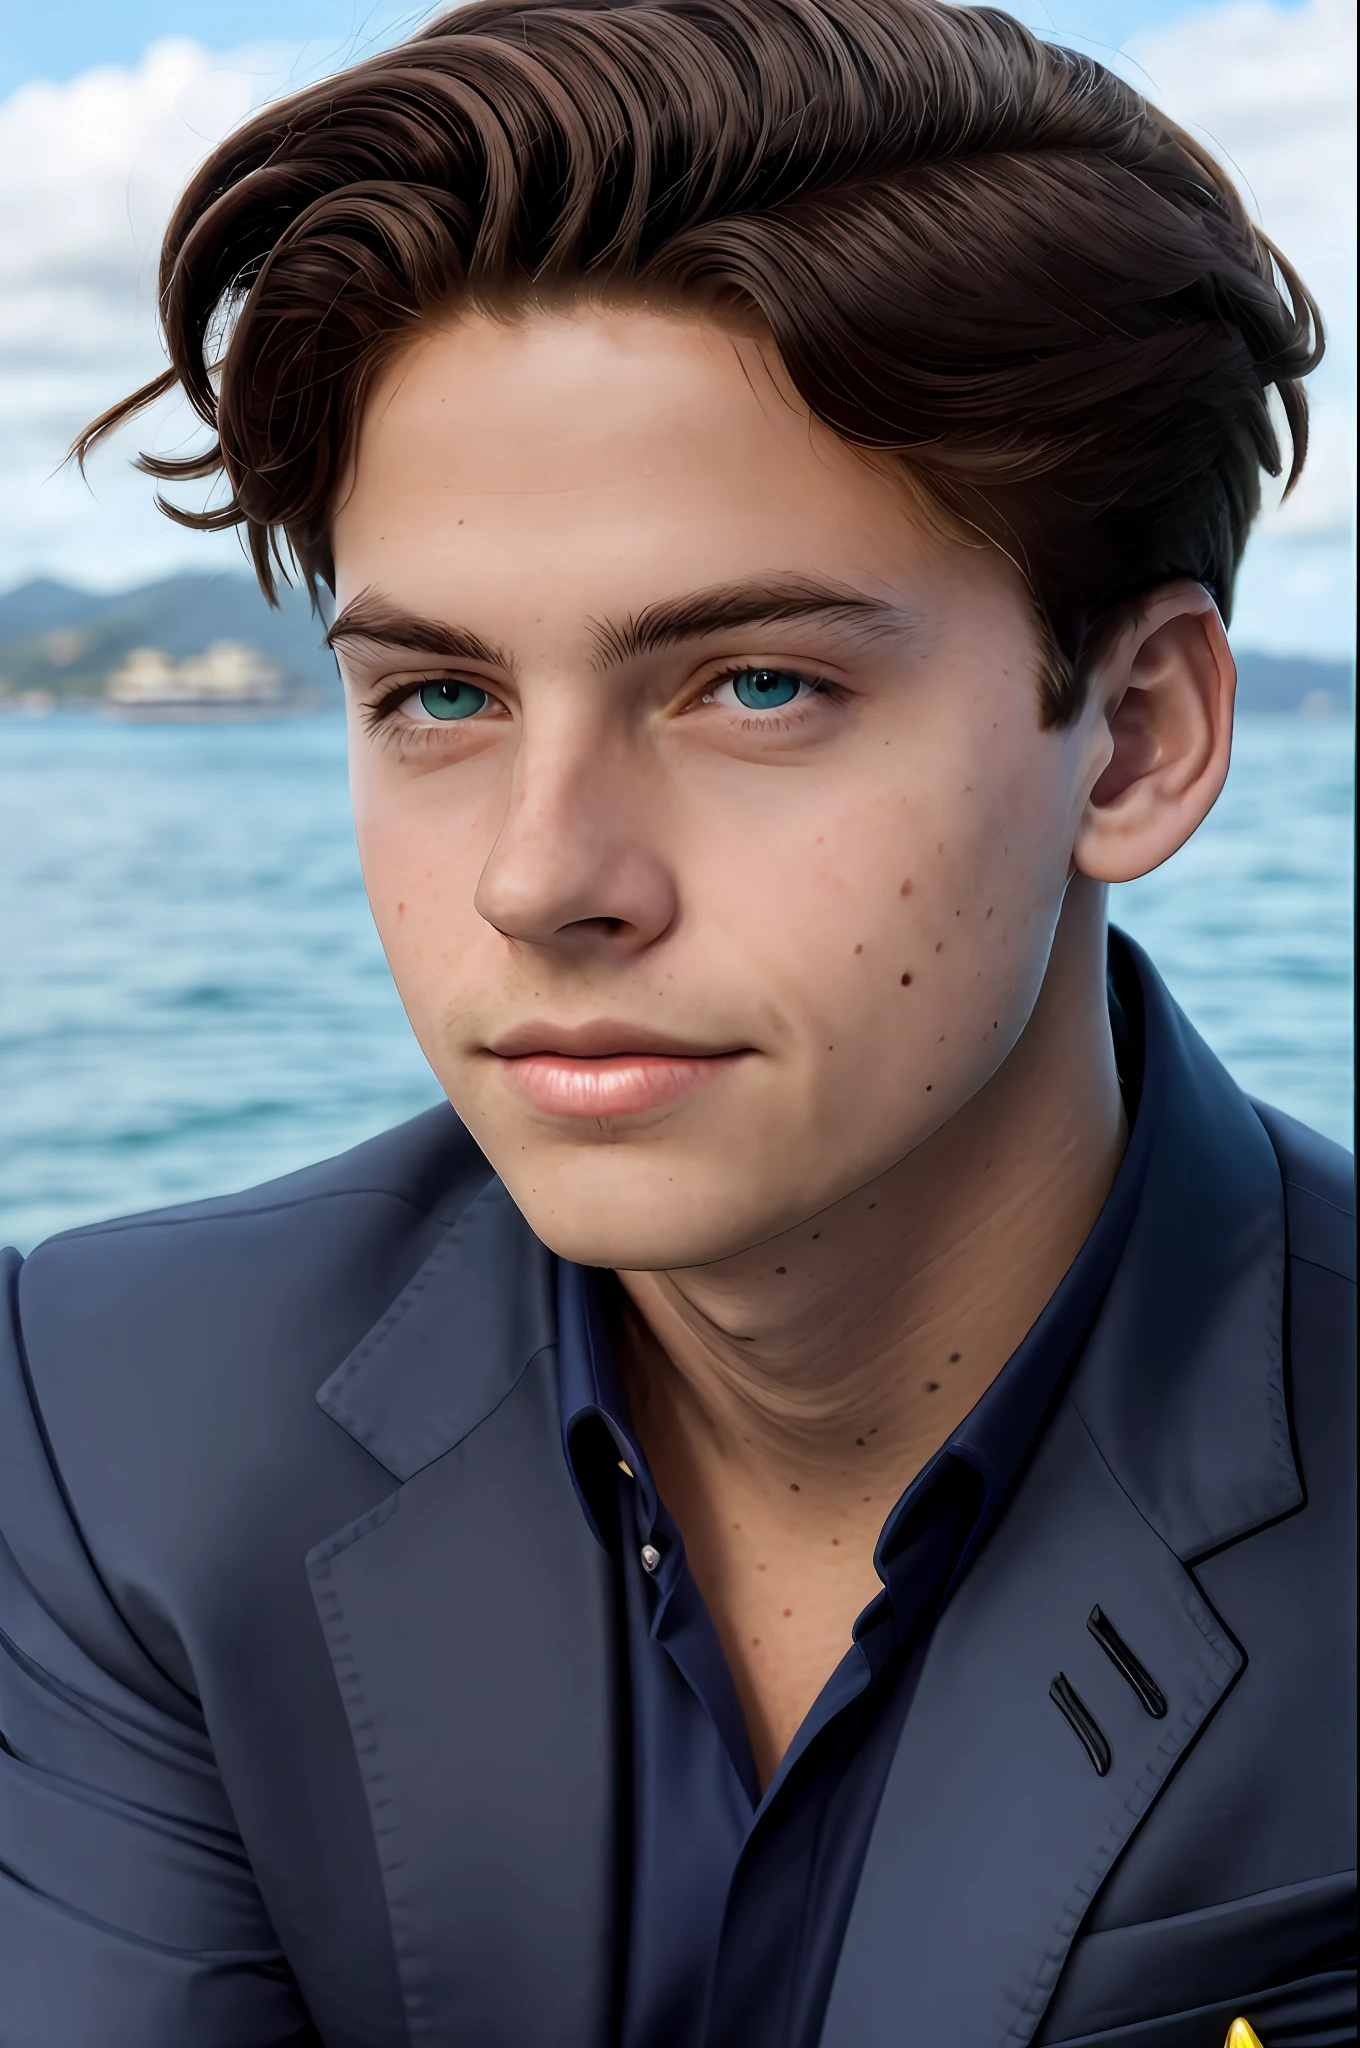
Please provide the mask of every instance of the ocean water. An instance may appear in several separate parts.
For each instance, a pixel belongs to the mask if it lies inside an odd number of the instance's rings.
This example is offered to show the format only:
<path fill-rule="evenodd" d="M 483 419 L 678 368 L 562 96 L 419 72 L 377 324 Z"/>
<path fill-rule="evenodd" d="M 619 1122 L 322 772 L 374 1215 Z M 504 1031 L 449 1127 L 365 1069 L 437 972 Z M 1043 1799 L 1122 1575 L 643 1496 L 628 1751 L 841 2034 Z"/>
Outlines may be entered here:
<path fill-rule="evenodd" d="M 124 727 L 81 717 L 0 722 L 0 1241 L 27 1249 L 48 1234 L 89 1220 L 233 1190 L 337 1151 L 438 1100 L 438 1091 L 409 1032 L 366 911 L 347 809 L 343 725 L 329 717 L 280 725 Z M 1241 721 L 1229 786 L 1206 827 L 1163 871 L 1116 892 L 1115 919 L 1147 946 L 1193 1019 L 1243 1085 L 1347 1143 L 1351 1124 L 1351 733 L 1348 723 L 1260 717 Z"/>

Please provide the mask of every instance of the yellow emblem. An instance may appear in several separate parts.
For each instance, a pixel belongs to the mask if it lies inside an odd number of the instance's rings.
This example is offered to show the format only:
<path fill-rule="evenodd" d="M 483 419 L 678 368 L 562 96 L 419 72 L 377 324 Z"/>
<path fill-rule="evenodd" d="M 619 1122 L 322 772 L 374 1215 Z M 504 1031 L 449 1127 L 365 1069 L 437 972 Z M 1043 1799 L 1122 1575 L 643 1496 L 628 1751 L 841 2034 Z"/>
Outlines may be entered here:
<path fill-rule="evenodd" d="M 1233 2021 L 1225 2041 L 1224 2048 L 1264 2048 L 1258 2036 L 1247 2020 L 1239 2017 Z"/>

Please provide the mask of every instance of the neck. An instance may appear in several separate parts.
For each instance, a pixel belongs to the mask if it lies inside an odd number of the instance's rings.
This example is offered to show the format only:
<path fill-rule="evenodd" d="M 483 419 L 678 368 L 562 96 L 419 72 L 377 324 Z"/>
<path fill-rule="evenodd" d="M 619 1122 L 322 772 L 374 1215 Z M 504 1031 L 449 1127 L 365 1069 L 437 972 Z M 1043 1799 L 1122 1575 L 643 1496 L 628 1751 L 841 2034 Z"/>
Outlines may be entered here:
<path fill-rule="evenodd" d="M 999 1071 L 949 1123 L 879 1179 L 770 1244 L 712 1266 L 677 1272 L 620 1274 L 619 1357 L 637 1429 L 663 1489 L 709 1490 L 754 1492 L 792 1508 L 788 1493 L 815 1496 L 871 1527 L 979 1398 L 1033 1323 L 1077 1254 L 1109 1191 L 1127 1137 L 1105 1005 L 1105 892 L 1077 877 L 1069 888 L 1040 997 L 1025 1032 Z"/>

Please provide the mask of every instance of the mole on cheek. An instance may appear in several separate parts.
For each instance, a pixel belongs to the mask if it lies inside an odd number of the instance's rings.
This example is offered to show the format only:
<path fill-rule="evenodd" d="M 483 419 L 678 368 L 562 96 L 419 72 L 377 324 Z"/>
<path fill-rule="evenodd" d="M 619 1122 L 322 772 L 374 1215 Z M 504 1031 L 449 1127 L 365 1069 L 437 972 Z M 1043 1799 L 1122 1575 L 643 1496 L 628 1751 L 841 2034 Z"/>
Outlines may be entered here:
<path fill-rule="evenodd" d="M 906 987 L 911 985 L 912 977 L 909 972 L 904 972 L 900 977 L 901 986 Z"/>
<path fill-rule="evenodd" d="M 854 953 L 860 956 L 863 952 L 863 944 L 857 944 L 854 949 Z"/>
<path fill-rule="evenodd" d="M 903 898 L 909 897 L 913 892 L 913 886 L 912 882 L 909 878 L 903 880 L 900 886 L 899 894 Z"/>
<path fill-rule="evenodd" d="M 404 902 L 398 902 L 396 908 L 397 919 L 400 921 L 404 919 L 405 911 L 406 907 Z"/>

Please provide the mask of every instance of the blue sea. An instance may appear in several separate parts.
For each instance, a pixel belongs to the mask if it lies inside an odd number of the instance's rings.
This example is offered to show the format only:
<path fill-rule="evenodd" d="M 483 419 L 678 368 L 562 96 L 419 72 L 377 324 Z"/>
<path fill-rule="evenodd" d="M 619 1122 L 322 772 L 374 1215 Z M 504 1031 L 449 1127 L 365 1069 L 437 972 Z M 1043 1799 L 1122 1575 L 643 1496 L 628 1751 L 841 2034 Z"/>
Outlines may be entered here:
<path fill-rule="evenodd" d="M 408 1029 L 365 906 L 348 813 L 343 724 L 332 718 L 263 725 L 131 727 L 64 715 L 0 723 L 0 1239 L 26 1250 L 49 1233 L 94 1219 L 236 1189 L 340 1150 L 438 1100 L 438 1092 Z M 1164 870 L 1116 892 L 1115 919 L 1147 946 L 1191 1017 L 1243 1085 L 1346 1143 L 1351 1130 L 1351 731 L 1348 723 L 1258 716 L 1241 721 L 1228 789 L 1208 824 Z"/>

